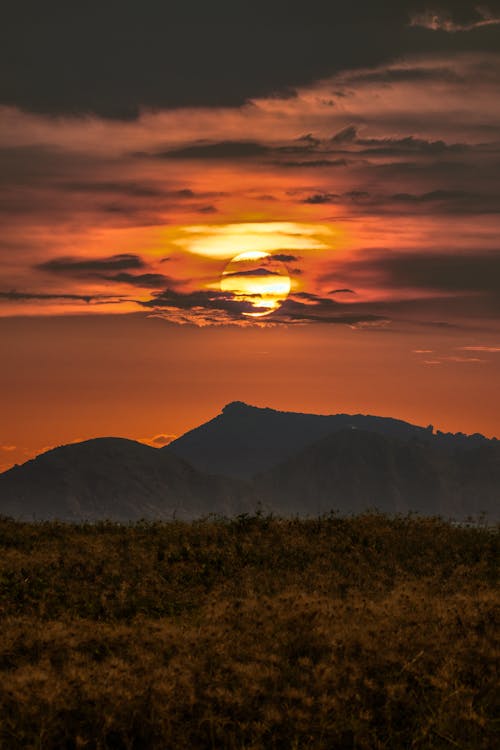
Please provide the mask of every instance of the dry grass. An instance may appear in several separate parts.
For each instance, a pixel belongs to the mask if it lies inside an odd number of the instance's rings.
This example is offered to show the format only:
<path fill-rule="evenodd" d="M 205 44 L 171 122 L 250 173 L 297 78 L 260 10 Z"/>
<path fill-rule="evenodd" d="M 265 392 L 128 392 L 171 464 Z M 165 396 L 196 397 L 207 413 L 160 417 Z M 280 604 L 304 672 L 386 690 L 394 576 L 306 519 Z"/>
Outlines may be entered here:
<path fill-rule="evenodd" d="M 437 519 L 392 518 L 369 514 L 355 518 L 288 521 L 258 517 L 195 523 L 77 526 L 55 524 L 24 525 L 0 519 L 0 747 L 8 749 L 130 748 L 267 750 L 419 748 L 495 748 L 498 740 L 498 591 L 498 534 L 491 530 L 455 528 Z"/>

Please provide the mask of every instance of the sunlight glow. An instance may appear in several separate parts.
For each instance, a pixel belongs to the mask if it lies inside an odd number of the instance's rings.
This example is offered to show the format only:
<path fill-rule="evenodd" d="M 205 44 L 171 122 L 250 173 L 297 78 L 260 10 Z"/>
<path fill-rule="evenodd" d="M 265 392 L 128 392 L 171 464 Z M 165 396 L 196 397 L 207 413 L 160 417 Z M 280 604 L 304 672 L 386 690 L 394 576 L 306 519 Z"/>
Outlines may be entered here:
<path fill-rule="evenodd" d="M 174 242 L 190 253 L 216 259 L 229 259 L 235 257 L 235 251 L 254 252 L 325 250 L 332 246 L 325 241 L 334 234 L 330 226 L 289 222 L 251 222 L 245 223 L 218 225 L 195 225 L 182 227 L 181 235 Z"/>

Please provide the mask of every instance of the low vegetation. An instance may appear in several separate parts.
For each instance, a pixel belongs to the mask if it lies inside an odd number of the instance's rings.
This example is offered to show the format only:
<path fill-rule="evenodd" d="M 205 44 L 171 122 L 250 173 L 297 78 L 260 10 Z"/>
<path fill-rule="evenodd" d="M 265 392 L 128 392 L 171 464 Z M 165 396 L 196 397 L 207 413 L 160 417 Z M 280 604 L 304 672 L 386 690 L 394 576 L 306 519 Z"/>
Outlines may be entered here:
<path fill-rule="evenodd" d="M 257 516 L 195 522 L 77 525 L 52 523 L 26 524 L 0 519 L 0 749 L 69 750 L 73 748 L 148 749 L 315 750 L 405 748 L 496 748 L 498 719 L 498 535 L 494 529 L 455 527 L 439 519 L 395 518 L 369 514 L 351 518 L 326 517 L 315 520 L 283 520 Z"/>

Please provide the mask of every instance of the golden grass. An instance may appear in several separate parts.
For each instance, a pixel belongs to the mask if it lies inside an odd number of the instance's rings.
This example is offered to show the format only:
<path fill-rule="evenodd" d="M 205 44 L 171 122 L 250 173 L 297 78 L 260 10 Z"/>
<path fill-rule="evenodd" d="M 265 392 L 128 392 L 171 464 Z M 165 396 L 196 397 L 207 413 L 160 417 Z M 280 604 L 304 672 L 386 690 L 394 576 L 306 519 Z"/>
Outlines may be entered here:
<path fill-rule="evenodd" d="M 123 748 L 267 750 L 421 748 L 495 748 L 498 740 L 498 534 L 490 529 L 455 528 L 438 519 L 386 518 L 373 513 L 354 518 L 289 521 L 259 517 L 193 523 L 75 526 L 53 523 L 28 525 L 0 519 L 0 748 L 13 749 Z"/>

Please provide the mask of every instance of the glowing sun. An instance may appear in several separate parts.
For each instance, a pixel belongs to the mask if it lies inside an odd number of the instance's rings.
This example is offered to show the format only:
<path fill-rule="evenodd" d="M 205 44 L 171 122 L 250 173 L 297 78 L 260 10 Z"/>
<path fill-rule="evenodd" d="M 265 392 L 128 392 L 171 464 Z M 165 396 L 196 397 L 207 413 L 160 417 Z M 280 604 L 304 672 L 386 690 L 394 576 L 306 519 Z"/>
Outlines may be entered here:
<path fill-rule="evenodd" d="M 230 293 L 235 301 L 247 303 L 250 309 L 242 314 L 247 316 L 256 317 L 264 316 L 278 309 L 286 299 L 291 289 L 291 281 L 284 263 L 267 252 L 253 250 L 238 254 L 228 263 L 223 272 L 220 281 L 220 288 L 222 292 Z M 255 307 L 255 313 L 251 309 Z"/>

